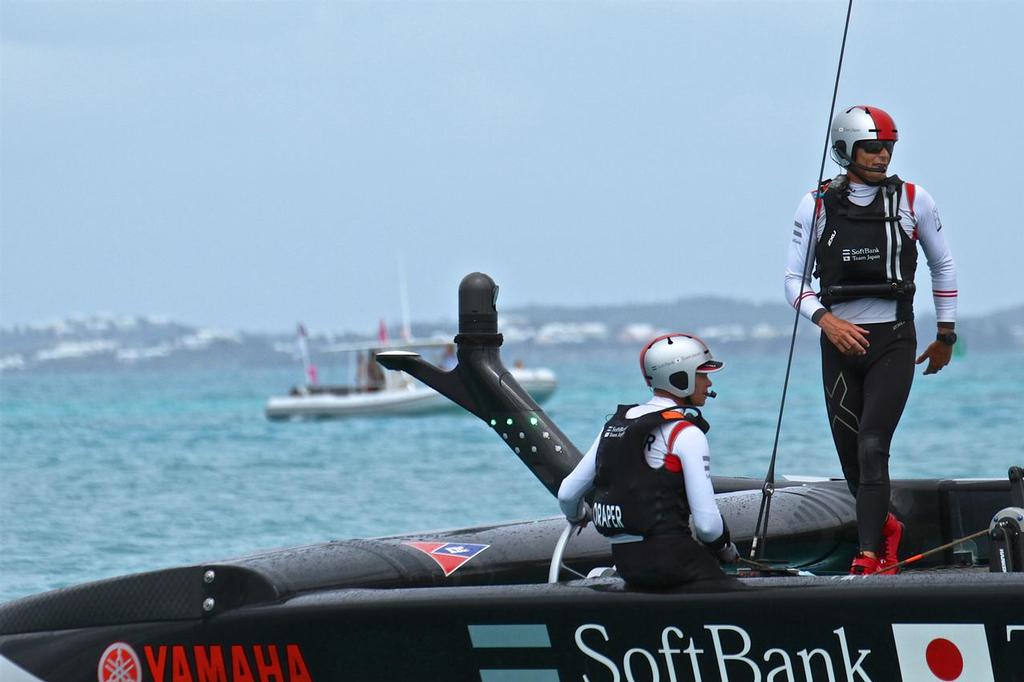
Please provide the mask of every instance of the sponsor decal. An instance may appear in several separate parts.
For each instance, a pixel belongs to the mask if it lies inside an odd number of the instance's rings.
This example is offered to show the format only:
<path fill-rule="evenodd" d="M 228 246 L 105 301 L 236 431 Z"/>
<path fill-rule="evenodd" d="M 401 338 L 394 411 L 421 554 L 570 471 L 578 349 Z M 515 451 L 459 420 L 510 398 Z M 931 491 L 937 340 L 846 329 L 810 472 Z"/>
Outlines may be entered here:
<path fill-rule="evenodd" d="M 129 644 L 122 642 L 115 642 L 105 649 L 100 658 L 97 671 L 98 682 L 141 682 L 142 671 L 139 657 Z"/>
<path fill-rule="evenodd" d="M 549 652 L 552 647 L 546 624 L 469 624 L 467 629 L 473 649 L 480 651 L 511 649 L 545 650 Z M 512 682 L 519 680 L 534 682 L 558 682 L 563 679 L 556 668 L 535 668 L 525 669 L 517 666 L 515 660 L 499 661 L 489 657 L 484 658 L 489 662 L 479 669 L 481 682 Z"/>
<path fill-rule="evenodd" d="M 611 504 L 595 503 L 593 506 L 593 520 L 596 525 L 603 528 L 624 528 L 622 520 L 622 511 L 620 506 Z"/>
<path fill-rule="evenodd" d="M 152 682 L 313 682 L 300 648 L 297 644 L 276 645 L 272 644 L 237 645 L 146 645 L 142 648 L 146 669 Z M 101 657 L 98 672 L 98 682 L 143 682 L 143 670 L 139 657 L 131 646 L 121 641 L 108 646 Z"/>
<path fill-rule="evenodd" d="M 994 677 L 984 624 L 928 624 L 893 624 L 892 629 L 901 672 L 904 682 L 994 682 Z"/>
<path fill-rule="evenodd" d="M 428 555 L 441 567 L 446 577 L 452 574 L 471 559 L 488 549 L 490 545 L 465 543 L 433 542 L 404 542 L 403 544 L 410 546 Z"/>
<path fill-rule="evenodd" d="M 607 426 L 603 434 L 603 438 L 620 438 L 624 437 L 627 427 L 625 426 Z"/>
<path fill-rule="evenodd" d="M 861 248 L 852 248 L 842 249 L 842 260 L 845 262 L 868 262 L 880 260 L 881 256 L 879 247 L 863 247 Z"/>
<path fill-rule="evenodd" d="M 648 647 L 634 646 L 625 651 L 621 658 L 608 649 L 622 650 L 622 643 L 612 643 L 612 636 L 604 625 L 589 623 L 575 629 L 574 638 L 577 649 L 605 669 L 612 680 L 661 680 L 704 682 L 702 670 L 717 669 L 719 680 L 765 680 L 772 682 L 827 679 L 832 682 L 873 682 L 868 670 L 872 650 L 856 648 L 849 640 L 844 627 L 832 631 L 834 638 L 825 647 L 792 651 L 778 647 L 758 648 L 746 629 L 733 625 L 706 625 L 690 634 L 673 625 L 662 628 L 659 643 L 651 643 Z M 875 677 L 874 682 L 891 679 Z"/>
<path fill-rule="evenodd" d="M 838 626 L 826 639 L 823 631 L 813 645 L 802 648 L 778 646 L 776 642 L 760 640 L 744 627 L 728 624 L 709 624 L 685 630 L 672 624 L 662 628 L 656 640 L 638 643 L 633 632 L 610 628 L 597 622 L 578 625 L 573 634 L 576 650 L 588 659 L 584 680 L 670 680 L 674 682 L 695 682 L 741 680 L 759 682 L 790 682 L 818 680 L 833 682 L 889 682 L 897 678 L 905 682 L 995 682 L 985 624 L 891 624 L 900 677 L 895 677 L 889 646 L 876 653 L 868 643 L 877 639 Z M 1010 643 L 1016 635 L 1024 641 L 1024 625 L 1006 626 L 1005 641 Z M 521 644 L 491 644 L 491 646 L 525 646 Z M 502 640 L 515 640 L 510 634 Z"/>

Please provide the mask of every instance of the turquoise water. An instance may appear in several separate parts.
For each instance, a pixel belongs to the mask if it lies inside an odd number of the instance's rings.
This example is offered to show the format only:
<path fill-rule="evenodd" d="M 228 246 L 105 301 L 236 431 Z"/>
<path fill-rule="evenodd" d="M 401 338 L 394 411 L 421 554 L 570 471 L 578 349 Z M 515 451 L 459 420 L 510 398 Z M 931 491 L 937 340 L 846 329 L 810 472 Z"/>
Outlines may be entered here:
<path fill-rule="evenodd" d="M 227 558 L 275 547 L 555 515 L 557 503 L 485 424 L 468 415 L 313 422 L 268 422 L 261 413 L 266 397 L 290 387 L 299 373 L 287 370 L 253 370 L 244 372 L 173 371 L 104 374 L 0 375 L 0 600 L 125 573 Z M 1024 367 L 1022 353 L 963 356 L 937 376 L 918 378 L 892 451 L 891 469 L 893 477 L 1004 477 L 1009 464 L 1024 464 L 1024 420 L 1020 415 Z M 763 477 L 771 451 L 786 356 L 727 358 L 727 369 L 713 377 L 719 396 L 708 408 L 714 474 Z M 584 450 L 616 403 L 646 400 L 631 351 L 606 352 L 600 361 L 563 352 L 529 360 L 554 368 L 561 386 L 546 406 L 553 419 Z M 790 387 L 779 452 L 779 474 L 840 476 L 826 424 L 815 356 L 798 357 Z"/>

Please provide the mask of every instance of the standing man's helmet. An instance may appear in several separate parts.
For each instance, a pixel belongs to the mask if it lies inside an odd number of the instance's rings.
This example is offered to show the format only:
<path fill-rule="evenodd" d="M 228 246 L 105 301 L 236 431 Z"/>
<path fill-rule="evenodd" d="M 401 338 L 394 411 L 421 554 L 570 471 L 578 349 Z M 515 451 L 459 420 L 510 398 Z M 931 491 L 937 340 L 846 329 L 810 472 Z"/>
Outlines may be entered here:
<path fill-rule="evenodd" d="M 696 386 L 696 373 L 708 373 L 717 371 L 723 367 L 723 363 L 714 360 L 706 344 L 698 337 L 687 334 L 675 333 L 659 336 L 646 344 L 640 356 L 640 363 L 644 378 L 652 390 L 663 390 L 680 398 L 685 398 L 693 394 Z"/>
<path fill-rule="evenodd" d="M 882 109 L 865 105 L 858 105 L 845 109 L 834 116 L 831 131 L 832 146 L 831 154 L 834 161 L 843 168 L 848 168 L 853 160 L 854 146 L 857 142 L 872 140 L 895 142 L 899 139 L 894 119 Z"/>

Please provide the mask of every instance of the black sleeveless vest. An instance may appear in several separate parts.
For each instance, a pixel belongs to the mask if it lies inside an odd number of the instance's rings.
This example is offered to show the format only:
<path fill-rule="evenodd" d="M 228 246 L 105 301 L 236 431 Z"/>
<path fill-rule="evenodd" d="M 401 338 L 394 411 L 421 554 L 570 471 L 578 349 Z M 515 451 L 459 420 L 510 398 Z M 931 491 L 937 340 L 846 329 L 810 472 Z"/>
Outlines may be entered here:
<path fill-rule="evenodd" d="M 820 278 L 819 299 L 826 307 L 841 301 L 870 297 L 897 300 L 897 320 L 913 320 L 914 277 L 917 263 L 917 244 L 901 227 L 899 209 L 904 182 L 894 175 L 884 181 L 874 199 L 868 206 L 861 207 L 850 202 L 848 182 L 829 184 L 822 197 L 826 218 L 825 228 L 815 250 L 817 268 L 814 274 Z"/>
<path fill-rule="evenodd" d="M 619 405 L 615 414 L 606 424 L 601 436 L 596 455 L 595 493 L 593 509 L 594 525 L 605 536 L 627 534 L 647 537 L 666 534 L 689 534 L 689 509 L 682 472 L 671 472 L 665 468 L 653 469 L 647 464 L 644 452 L 646 439 L 655 428 L 666 423 L 687 421 L 707 432 L 707 423 L 696 409 L 691 407 L 656 411 L 633 419 L 627 419 L 624 414 L 635 405 Z M 683 409 L 696 410 L 696 415 L 684 415 Z"/>

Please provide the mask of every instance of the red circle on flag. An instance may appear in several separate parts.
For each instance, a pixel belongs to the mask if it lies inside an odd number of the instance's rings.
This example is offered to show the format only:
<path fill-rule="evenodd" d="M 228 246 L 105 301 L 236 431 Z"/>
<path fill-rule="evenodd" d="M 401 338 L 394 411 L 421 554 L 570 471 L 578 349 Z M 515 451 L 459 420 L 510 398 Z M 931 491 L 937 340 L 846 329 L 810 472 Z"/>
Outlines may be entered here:
<path fill-rule="evenodd" d="M 122 642 L 116 642 L 107 647 L 100 658 L 97 671 L 98 682 L 141 682 L 142 676 L 140 661 L 136 653 L 129 644 Z"/>
<path fill-rule="evenodd" d="M 942 638 L 936 638 L 928 644 L 925 654 L 927 664 L 932 673 L 938 678 L 948 682 L 958 679 L 963 671 L 964 665 L 963 657 L 957 646 L 949 640 Z"/>

